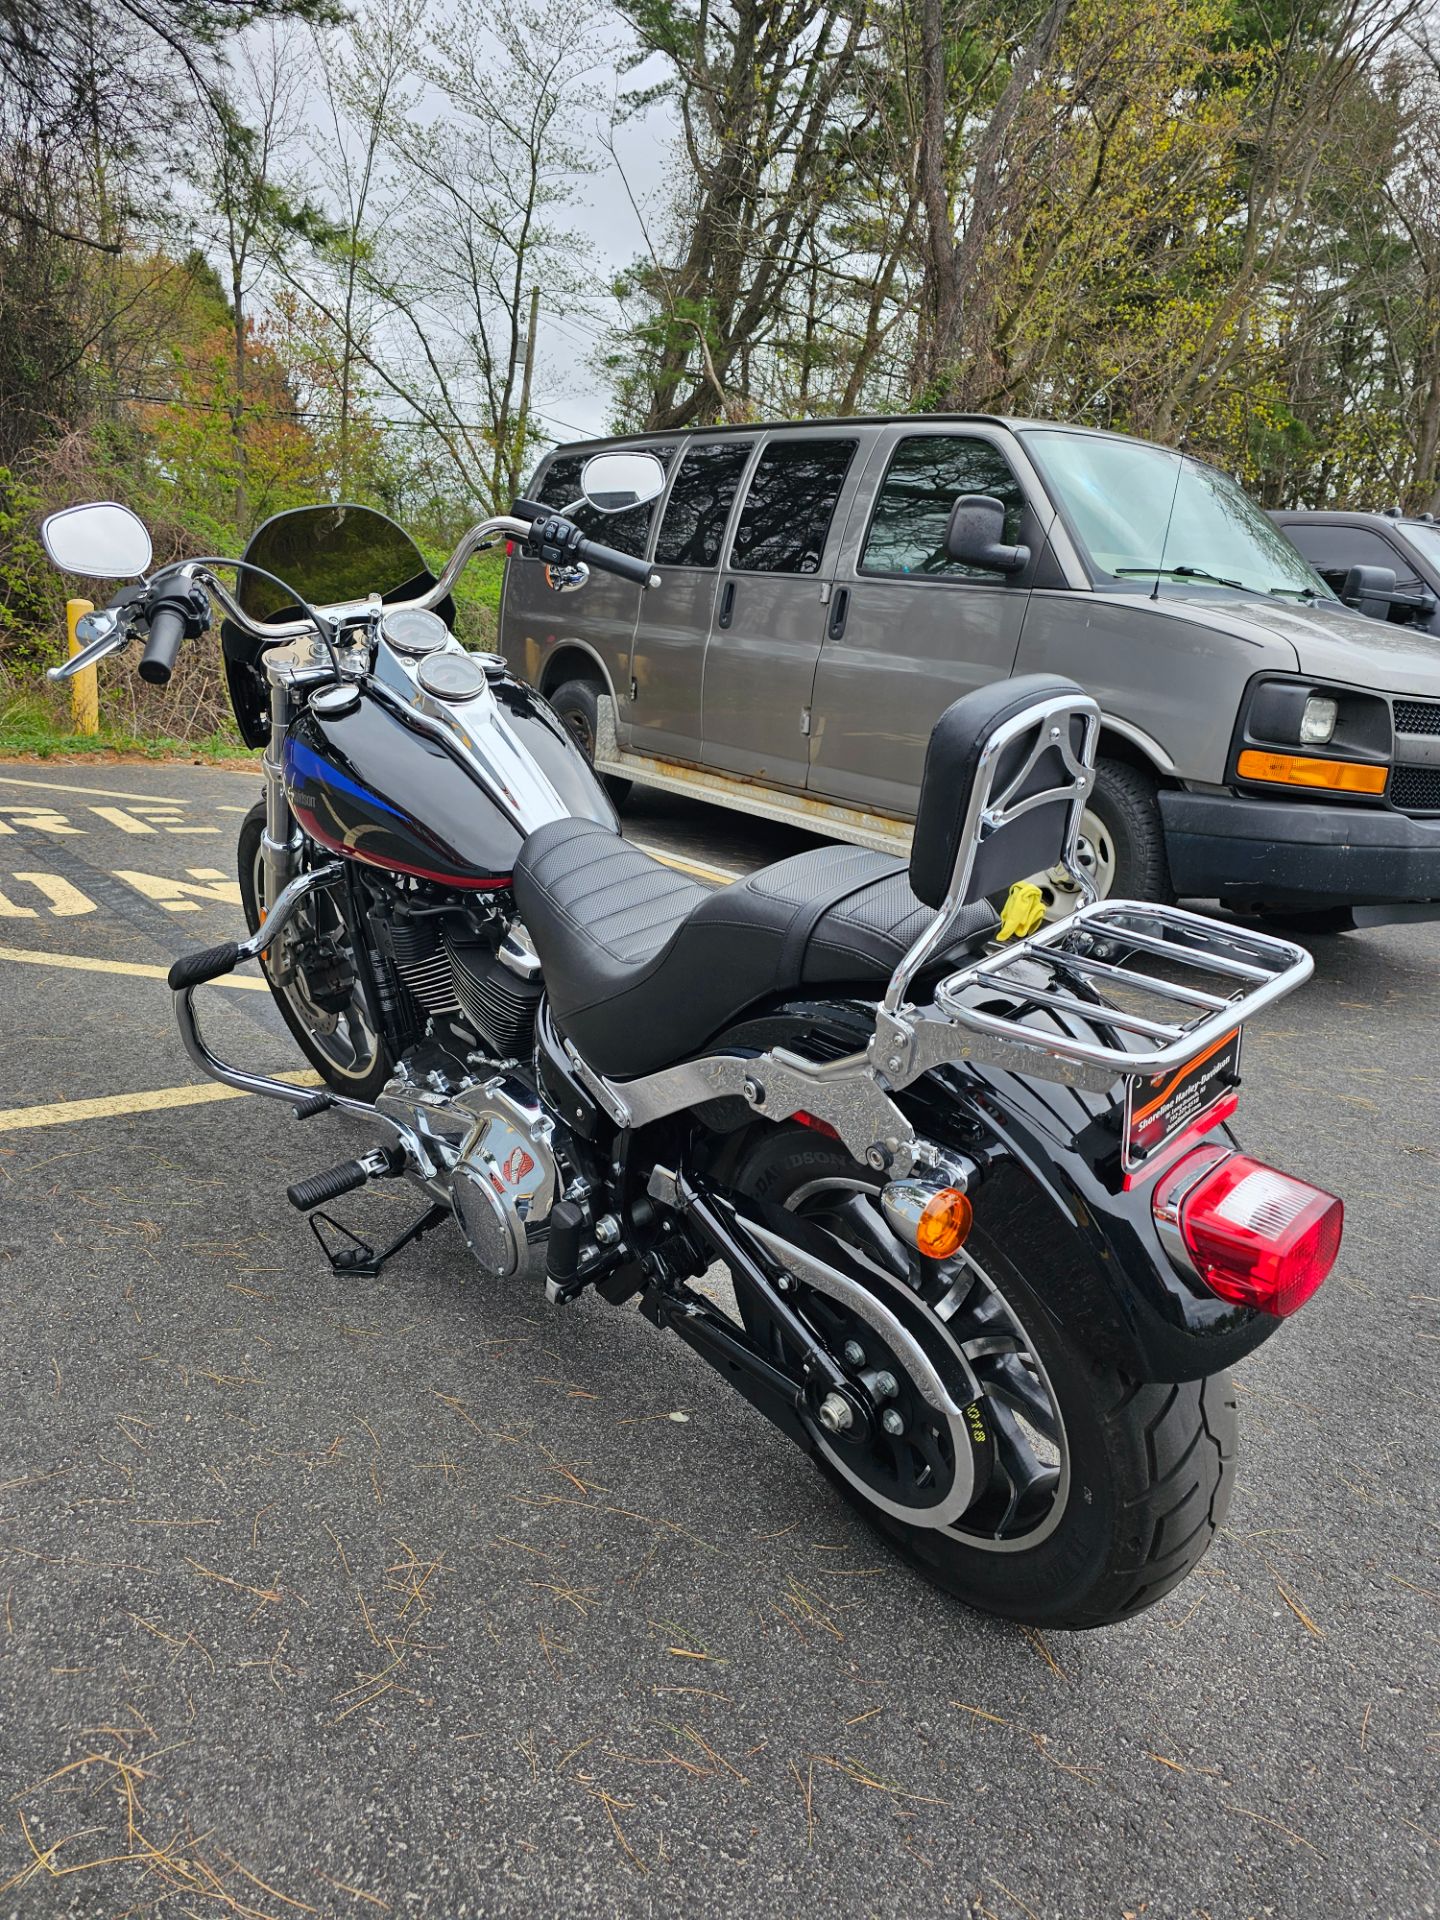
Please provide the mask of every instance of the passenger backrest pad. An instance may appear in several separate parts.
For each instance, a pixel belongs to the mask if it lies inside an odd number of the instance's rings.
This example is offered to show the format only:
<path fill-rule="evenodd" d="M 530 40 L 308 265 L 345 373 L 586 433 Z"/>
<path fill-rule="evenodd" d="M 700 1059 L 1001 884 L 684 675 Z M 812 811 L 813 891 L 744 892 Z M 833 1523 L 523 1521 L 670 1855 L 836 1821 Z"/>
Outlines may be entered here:
<path fill-rule="evenodd" d="M 982 687 L 954 702 L 939 718 L 930 737 L 922 777 L 910 863 L 911 884 L 916 897 L 936 909 L 946 900 L 959 862 L 970 862 L 958 905 L 1006 890 L 1013 882 L 1054 866 L 1065 851 L 1072 810 L 1091 786 L 1099 709 L 1075 682 L 1054 674 L 1031 674 Z"/>

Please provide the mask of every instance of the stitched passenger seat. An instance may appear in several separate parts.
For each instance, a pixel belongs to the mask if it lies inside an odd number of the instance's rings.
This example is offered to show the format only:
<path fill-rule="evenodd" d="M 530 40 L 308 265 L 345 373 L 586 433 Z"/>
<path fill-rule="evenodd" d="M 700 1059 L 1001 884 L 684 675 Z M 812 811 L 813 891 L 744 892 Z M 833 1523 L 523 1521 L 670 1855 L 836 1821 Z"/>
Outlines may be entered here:
<path fill-rule="evenodd" d="M 568 819 L 551 823 L 528 837 L 514 871 L 516 903 L 544 965 L 546 988 L 559 1025 L 591 1066 L 617 1080 L 645 1075 L 696 1053 L 737 1015 L 766 998 L 805 986 L 852 987 L 874 997 L 933 913 L 913 895 L 905 862 L 851 846 L 826 846 L 789 858 L 716 891 L 706 890 L 597 823 Z M 954 960 L 995 928 L 995 914 L 983 899 L 968 909 L 944 958 Z"/>

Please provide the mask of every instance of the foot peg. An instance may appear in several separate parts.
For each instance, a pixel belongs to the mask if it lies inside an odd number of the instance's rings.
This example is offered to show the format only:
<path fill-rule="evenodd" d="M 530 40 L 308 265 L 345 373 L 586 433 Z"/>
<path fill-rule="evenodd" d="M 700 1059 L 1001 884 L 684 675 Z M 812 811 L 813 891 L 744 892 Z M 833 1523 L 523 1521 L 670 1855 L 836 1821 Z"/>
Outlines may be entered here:
<path fill-rule="evenodd" d="M 230 973 L 244 956 L 239 942 L 227 941 L 213 947 L 180 957 L 171 965 L 167 978 L 169 987 L 176 992 L 192 988 Z"/>
<path fill-rule="evenodd" d="M 406 1167 L 403 1149 L 394 1147 L 377 1149 L 289 1187 L 286 1198 L 300 1212 L 308 1212 L 363 1186 L 373 1179 L 399 1175 Z"/>

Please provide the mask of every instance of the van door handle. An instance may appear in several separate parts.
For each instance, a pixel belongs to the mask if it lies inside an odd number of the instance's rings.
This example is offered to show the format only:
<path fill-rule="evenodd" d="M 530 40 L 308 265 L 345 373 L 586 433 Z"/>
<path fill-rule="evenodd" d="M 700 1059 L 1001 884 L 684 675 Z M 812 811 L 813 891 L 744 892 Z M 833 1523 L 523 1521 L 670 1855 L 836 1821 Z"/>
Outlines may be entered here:
<path fill-rule="evenodd" d="M 718 626 L 723 629 L 728 628 L 732 619 L 736 587 L 733 579 L 726 582 L 723 589 L 717 619 Z"/>
<path fill-rule="evenodd" d="M 836 641 L 842 637 L 847 621 L 850 594 L 848 589 L 840 588 L 836 592 L 832 601 L 826 637 Z"/>

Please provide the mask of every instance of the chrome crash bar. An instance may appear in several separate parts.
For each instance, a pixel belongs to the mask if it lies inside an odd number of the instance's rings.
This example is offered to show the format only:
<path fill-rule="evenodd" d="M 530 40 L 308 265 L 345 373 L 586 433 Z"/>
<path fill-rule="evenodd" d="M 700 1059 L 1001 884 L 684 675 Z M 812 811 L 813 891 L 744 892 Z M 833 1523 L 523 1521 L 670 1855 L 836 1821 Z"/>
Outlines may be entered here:
<path fill-rule="evenodd" d="M 319 1096 L 313 1088 L 249 1072 L 225 1062 L 212 1052 L 201 1034 L 193 1003 L 196 984 L 174 990 L 175 1013 L 183 1043 L 189 1056 L 210 1078 L 243 1092 L 279 1099 L 299 1108 L 309 1109 Z M 344 871 L 340 863 L 335 862 L 299 875 L 283 889 L 261 927 L 236 946 L 232 968 L 259 956 L 274 943 L 310 893 L 337 883 Z M 325 1107 L 357 1113 L 369 1118 L 384 1118 L 370 1104 L 327 1092 L 323 1096 Z"/>

